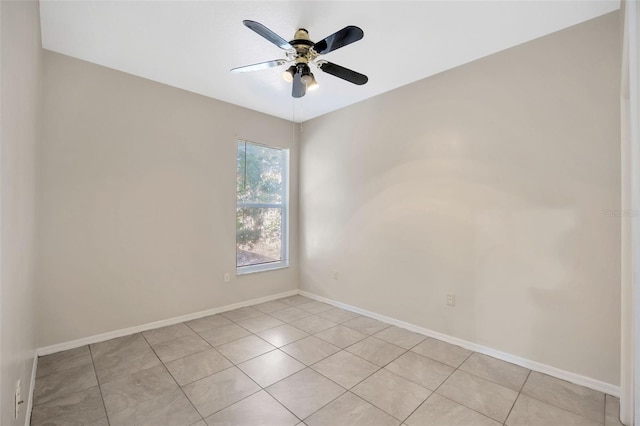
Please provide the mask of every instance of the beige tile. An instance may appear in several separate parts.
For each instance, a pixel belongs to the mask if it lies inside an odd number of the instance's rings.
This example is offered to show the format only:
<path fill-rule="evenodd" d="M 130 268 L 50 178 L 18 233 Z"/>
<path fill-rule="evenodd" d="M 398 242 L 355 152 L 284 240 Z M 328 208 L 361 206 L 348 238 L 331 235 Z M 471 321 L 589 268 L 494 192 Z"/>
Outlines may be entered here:
<path fill-rule="evenodd" d="M 223 357 L 219 352 L 214 349 L 208 349 L 208 350 L 175 360 L 166 364 L 167 368 L 178 384 L 182 386 L 216 373 L 232 366 L 233 364 Z"/>
<path fill-rule="evenodd" d="M 624 426 L 620 421 L 620 399 L 609 395 L 606 395 L 605 412 L 605 426 Z"/>
<path fill-rule="evenodd" d="M 406 425 L 412 426 L 500 426 L 500 423 L 453 401 L 434 393 L 405 421 Z"/>
<path fill-rule="evenodd" d="M 268 315 L 262 315 L 237 321 L 237 324 L 248 330 L 253 333 L 258 333 L 262 331 L 276 327 L 285 324 L 279 320 Z"/>
<path fill-rule="evenodd" d="M 305 332 L 288 324 L 286 324 L 263 331 L 256 334 L 276 347 L 280 347 L 308 336 L 308 333 Z"/>
<path fill-rule="evenodd" d="M 395 326 L 391 326 L 375 334 L 374 337 L 403 348 L 405 349 L 409 349 L 426 339 L 426 336 Z"/>
<path fill-rule="evenodd" d="M 201 420 L 191 425 L 192 426 L 207 426 L 206 422 L 203 420 Z"/>
<path fill-rule="evenodd" d="M 220 314 L 218 314 L 209 316 L 185 322 L 187 323 L 184 323 L 194 331 L 198 333 L 208 330 L 232 324 L 232 321 Z"/>
<path fill-rule="evenodd" d="M 94 344 L 90 346 L 94 364 L 98 380 L 102 384 L 106 383 L 118 377 L 125 376 L 160 364 L 161 362 L 141 334 L 134 334 Z"/>
<path fill-rule="evenodd" d="M 302 319 L 294 321 L 289 324 L 304 331 L 311 334 L 314 334 L 335 326 L 337 325 L 336 323 L 315 315 L 312 315 Z"/>
<path fill-rule="evenodd" d="M 479 412 L 500 422 L 504 422 L 519 393 L 513 390 L 459 370 L 456 370 L 436 391 L 437 393 L 463 405 Z"/>
<path fill-rule="evenodd" d="M 446 365 L 415 353 L 409 351 L 387 365 L 385 369 L 393 373 L 405 378 L 430 390 L 434 390 L 444 382 L 454 370 L 452 367 Z"/>
<path fill-rule="evenodd" d="M 194 333 L 194 335 L 152 345 L 153 349 L 161 360 L 165 363 L 196 353 L 210 349 L 211 345 L 202 338 Z"/>
<path fill-rule="evenodd" d="M 111 426 L 188 426 L 200 420 L 200 416 L 180 389 L 175 390 L 164 394 L 156 398 L 150 399 L 112 415 L 109 415 L 109 421 Z"/>
<path fill-rule="evenodd" d="M 406 350 L 373 337 L 369 337 L 345 349 L 381 367 L 387 364 L 404 353 Z"/>
<path fill-rule="evenodd" d="M 377 372 L 353 388 L 352 392 L 401 421 L 407 418 L 432 392 L 414 383 L 383 369 Z"/>
<path fill-rule="evenodd" d="M 222 410 L 206 419 L 208 426 L 290 426 L 297 425 L 299 420 L 265 391 L 260 391 Z"/>
<path fill-rule="evenodd" d="M 119 412 L 136 406 L 145 401 L 157 398 L 165 394 L 170 393 L 178 389 L 178 386 L 162 364 L 161 365 L 137 372 L 131 375 L 122 376 L 101 386 L 102 394 L 107 412 L 110 417 Z"/>
<path fill-rule="evenodd" d="M 341 325 L 354 329 L 363 333 L 371 335 L 379 332 L 391 326 L 388 324 L 369 317 L 361 316 L 345 322 Z"/>
<path fill-rule="evenodd" d="M 334 322 L 339 323 L 343 323 L 347 321 L 351 320 L 360 316 L 358 314 L 345 310 L 338 308 L 334 307 L 318 314 L 319 316 Z"/>
<path fill-rule="evenodd" d="M 105 417 L 91 423 L 87 423 L 84 425 L 89 426 L 109 426 L 109 423 L 106 417 Z"/>
<path fill-rule="evenodd" d="M 483 378 L 510 388 L 519 392 L 527 377 L 530 371 L 528 369 L 478 353 L 473 353 L 459 368 L 462 370 Z"/>
<path fill-rule="evenodd" d="M 205 339 L 210 344 L 215 347 L 237 340 L 250 335 L 250 332 L 236 324 L 230 324 L 213 329 L 209 329 L 199 333 L 201 337 Z"/>
<path fill-rule="evenodd" d="M 235 364 L 238 364 L 275 349 L 274 346 L 254 335 L 251 335 L 217 347 L 218 351 L 224 355 L 228 359 Z"/>
<path fill-rule="evenodd" d="M 297 308 L 314 314 L 318 314 L 326 311 L 333 308 L 333 306 L 322 302 L 316 301 L 311 301 L 311 302 L 303 304 L 298 305 Z"/>
<path fill-rule="evenodd" d="M 48 402 L 34 406 L 32 411 L 31 420 L 31 426 L 63 426 L 87 424 L 97 421 L 105 417 L 106 415 L 99 388 L 96 386 L 94 387 L 60 397 Z"/>
<path fill-rule="evenodd" d="M 279 301 L 275 300 L 252 306 L 253 308 L 258 310 L 264 313 L 269 314 L 273 312 L 287 308 L 291 305 L 286 304 Z"/>
<path fill-rule="evenodd" d="M 344 351 L 340 351 L 311 366 L 314 370 L 327 377 L 347 389 L 351 388 L 381 368 L 380 367 L 348 352 Z"/>
<path fill-rule="evenodd" d="M 245 307 L 225 312 L 221 314 L 227 318 L 235 322 L 246 319 L 258 316 L 263 314 L 263 313 L 251 307 Z"/>
<path fill-rule="evenodd" d="M 427 338 L 426 340 L 411 349 L 411 351 L 415 352 L 456 368 L 470 356 L 472 352 L 464 348 L 431 338 Z"/>
<path fill-rule="evenodd" d="M 311 313 L 292 307 L 288 307 L 288 308 L 271 313 L 270 315 L 278 319 L 287 323 L 301 319 L 306 317 L 312 315 Z"/>
<path fill-rule="evenodd" d="M 306 424 L 310 426 L 398 426 L 399 421 L 348 391 L 306 419 Z"/>
<path fill-rule="evenodd" d="M 148 343 L 152 346 L 156 344 L 180 338 L 191 336 L 195 336 L 195 333 L 188 327 L 185 324 L 181 323 L 152 330 L 149 330 L 142 333 Z"/>
<path fill-rule="evenodd" d="M 305 418 L 337 397 L 346 390 L 311 369 L 307 368 L 267 388 L 267 391 L 277 400 L 299 418 L 303 419 Z"/>
<path fill-rule="evenodd" d="M 605 401 L 605 396 L 603 393 L 577 385 L 537 372 L 531 372 L 522 390 L 523 393 L 539 400 L 564 409 L 587 418 L 598 423 L 604 423 L 605 415 L 604 411 Z"/>
<path fill-rule="evenodd" d="M 245 362 L 238 365 L 240 369 L 262 387 L 266 387 L 305 368 L 305 365 L 279 350 L 274 350 Z"/>
<path fill-rule="evenodd" d="M 298 295 L 288 297 L 279 299 L 277 300 L 281 302 L 291 306 L 295 306 L 303 304 L 312 302 L 313 300 L 304 296 Z"/>
<path fill-rule="evenodd" d="M 601 423 L 591 421 L 583 417 L 562 409 L 527 396 L 520 394 L 505 424 L 509 426 L 592 426 L 601 425 Z"/>
<path fill-rule="evenodd" d="M 206 417 L 222 409 L 227 407 L 261 389 L 252 380 L 236 367 L 232 367 L 183 387 L 184 392 L 202 416 Z"/>
<path fill-rule="evenodd" d="M 92 364 L 86 364 L 48 375 L 36 379 L 33 400 L 34 405 L 40 404 L 62 396 L 86 389 L 97 386 L 98 384 L 94 368 Z"/>
<path fill-rule="evenodd" d="M 313 364 L 340 350 L 339 348 L 323 340 L 317 338 L 313 336 L 310 336 L 282 347 L 280 349 L 308 366 L 309 365 Z"/>
<path fill-rule="evenodd" d="M 93 363 L 88 345 L 77 348 L 44 356 L 38 357 L 36 377 L 38 378 L 65 370 Z"/>
<path fill-rule="evenodd" d="M 368 335 L 347 327 L 340 325 L 336 326 L 316 334 L 316 336 L 333 344 L 343 349 L 351 345 L 368 337 Z"/>

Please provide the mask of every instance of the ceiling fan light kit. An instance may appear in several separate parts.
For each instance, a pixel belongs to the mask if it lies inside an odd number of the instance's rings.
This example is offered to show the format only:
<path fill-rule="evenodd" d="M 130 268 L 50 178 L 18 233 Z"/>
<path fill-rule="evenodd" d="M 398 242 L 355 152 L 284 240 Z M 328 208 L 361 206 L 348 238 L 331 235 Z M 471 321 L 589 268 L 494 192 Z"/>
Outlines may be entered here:
<path fill-rule="evenodd" d="M 299 28 L 296 32 L 293 40 L 287 41 L 260 23 L 244 19 L 243 24 L 258 34 L 285 51 L 287 59 L 279 59 L 231 69 L 231 73 L 239 73 L 281 66 L 287 64 L 291 64 L 283 73 L 284 80 L 292 83 L 292 97 L 297 98 L 303 97 L 307 90 L 315 90 L 319 86 L 309 64 L 313 65 L 322 71 L 357 85 L 367 84 L 368 76 L 327 61 L 318 59 L 319 56 L 333 51 L 362 39 L 364 35 L 363 31 L 355 26 L 348 26 L 316 43 L 310 40 L 308 32 L 305 28 Z"/>

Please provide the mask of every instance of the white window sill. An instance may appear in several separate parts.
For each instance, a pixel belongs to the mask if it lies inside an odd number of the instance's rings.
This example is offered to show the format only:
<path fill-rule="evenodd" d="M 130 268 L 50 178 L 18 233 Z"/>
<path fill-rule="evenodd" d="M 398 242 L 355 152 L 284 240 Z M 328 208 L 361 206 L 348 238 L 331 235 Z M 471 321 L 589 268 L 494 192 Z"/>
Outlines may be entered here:
<path fill-rule="evenodd" d="M 262 264 L 252 265 L 247 266 L 237 267 L 237 275 L 244 275 L 274 270 L 288 268 L 289 266 L 288 261 L 281 261 L 277 262 L 274 262 Z"/>

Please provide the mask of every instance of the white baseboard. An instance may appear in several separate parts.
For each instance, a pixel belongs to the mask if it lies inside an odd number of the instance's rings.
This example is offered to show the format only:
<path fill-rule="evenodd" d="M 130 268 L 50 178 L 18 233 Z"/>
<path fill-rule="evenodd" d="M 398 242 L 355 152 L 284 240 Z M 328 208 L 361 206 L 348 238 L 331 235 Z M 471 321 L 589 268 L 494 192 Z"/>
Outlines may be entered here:
<path fill-rule="evenodd" d="M 232 310 L 298 294 L 298 290 L 291 290 L 289 291 L 224 306 L 181 316 L 140 325 L 101 334 L 86 337 L 66 342 L 43 347 L 37 349 L 37 355 L 42 356 L 108 340 L 137 333 L 180 323 Z"/>
<path fill-rule="evenodd" d="M 35 349 L 34 353 L 32 365 L 32 369 L 27 401 L 25 415 L 25 426 L 29 426 L 30 425 L 32 409 L 33 405 L 33 398 L 36 378 L 38 357 L 38 351 Z"/>
<path fill-rule="evenodd" d="M 393 318 L 382 315 L 340 302 L 310 293 L 299 289 L 298 294 L 350 311 L 382 321 L 408 330 L 449 343 L 514 364 L 567 381 L 617 397 L 620 397 L 620 387 L 588 377 L 554 367 L 494 349 L 461 339 L 431 330 Z"/>

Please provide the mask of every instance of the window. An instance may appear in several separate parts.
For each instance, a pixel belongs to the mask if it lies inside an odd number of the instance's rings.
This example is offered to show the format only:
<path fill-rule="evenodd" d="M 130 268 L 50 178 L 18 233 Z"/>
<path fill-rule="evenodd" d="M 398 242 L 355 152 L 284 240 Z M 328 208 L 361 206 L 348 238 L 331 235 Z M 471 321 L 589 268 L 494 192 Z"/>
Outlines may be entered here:
<path fill-rule="evenodd" d="M 237 197 L 236 246 L 237 272 L 241 274 L 280 268 L 288 266 L 288 238 L 287 234 L 288 210 L 288 178 L 289 150 L 274 148 L 239 140 L 237 147 Z"/>

